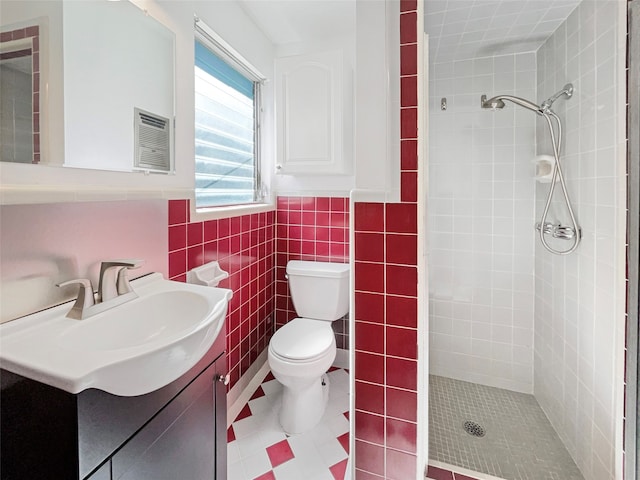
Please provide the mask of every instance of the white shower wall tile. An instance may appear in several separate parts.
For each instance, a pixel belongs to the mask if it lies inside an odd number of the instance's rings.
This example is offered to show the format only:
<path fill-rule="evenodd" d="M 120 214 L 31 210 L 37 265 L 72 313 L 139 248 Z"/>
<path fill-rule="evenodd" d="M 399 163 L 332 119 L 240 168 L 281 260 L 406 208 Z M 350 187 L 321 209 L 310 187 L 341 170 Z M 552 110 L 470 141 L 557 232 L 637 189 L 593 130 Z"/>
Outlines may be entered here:
<path fill-rule="evenodd" d="M 534 244 L 533 237 L 535 185 L 532 178 L 535 134 L 535 119 L 510 107 L 496 113 L 478 109 L 480 94 L 492 96 L 499 92 L 536 99 L 536 56 L 532 52 L 434 64 L 431 69 L 435 81 L 431 83 L 430 156 L 429 232 L 431 325 L 431 373 L 528 393 L 533 392 L 533 293 Z M 439 100 L 443 97 L 455 99 L 446 111 L 439 110 Z"/>
<path fill-rule="evenodd" d="M 607 480 L 620 477 L 621 457 L 614 447 L 621 434 L 616 428 L 615 419 L 620 413 L 621 403 L 619 383 L 621 376 L 619 357 L 624 316 L 624 292 L 618 279 L 624 278 L 624 253 L 618 245 L 624 245 L 624 232 L 616 213 L 624 206 L 622 167 L 624 163 L 623 152 L 619 147 L 617 115 L 623 111 L 622 92 L 617 89 L 618 76 L 622 75 L 624 56 L 620 55 L 619 18 L 625 2 L 584 0 L 563 25 L 537 52 L 539 98 L 551 96 L 568 82 L 574 83 L 575 93 L 571 99 L 558 101 L 553 107 L 566 124 L 564 162 L 568 187 L 577 219 L 582 228 L 583 240 L 575 254 L 563 257 L 553 256 L 536 244 L 535 285 L 535 396 L 587 480 Z M 551 219 L 569 224 L 566 212 L 555 199 L 551 212 Z M 536 191 L 538 215 L 542 212 L 547 186 L 542 186 Z M 538 122 L 538 149 L 545 149 L 549 139 Z"/>

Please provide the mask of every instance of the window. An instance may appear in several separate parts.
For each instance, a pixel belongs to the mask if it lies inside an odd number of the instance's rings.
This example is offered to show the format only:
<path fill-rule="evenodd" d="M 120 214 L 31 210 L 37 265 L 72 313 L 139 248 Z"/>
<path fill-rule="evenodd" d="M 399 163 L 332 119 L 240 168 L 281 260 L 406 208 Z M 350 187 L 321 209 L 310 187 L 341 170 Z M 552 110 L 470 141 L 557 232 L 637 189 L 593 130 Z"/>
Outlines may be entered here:
<path fill-rule="evenodd" d="M 248 204 L 262 200 L 260 196 L 259 146 L 260 90 L 263 77 L 219 37 L 200 21 L 196 20 L 195 59 L 195 196 L 196 208 Z"/>

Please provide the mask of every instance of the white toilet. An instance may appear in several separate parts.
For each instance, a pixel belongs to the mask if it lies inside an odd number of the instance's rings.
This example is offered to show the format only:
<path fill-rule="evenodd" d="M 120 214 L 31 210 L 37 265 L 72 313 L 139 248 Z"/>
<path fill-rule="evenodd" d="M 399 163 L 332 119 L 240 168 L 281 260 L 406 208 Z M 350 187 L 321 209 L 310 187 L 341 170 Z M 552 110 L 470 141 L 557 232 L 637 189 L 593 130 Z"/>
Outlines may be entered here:
<path fill-rule="evenodd" d="M 296 312 L 301 318 L 295 318 L 276 331 L 270 341 L 268 352 L 268 362 L 274 376 L 283 386 L 283 393 L 280 422 L 286 433 L 291 434 L 301 433 L 315 426 L 321 419 L 327 403 L 329 386 L 325 374 L 334 361 L 336 353 L 335 336 L 331 326 L 332 322 L 343 317 L 349 311 L 349 264 L 303 261 L 289 261 L 286 269 L 290 292 Z"/>

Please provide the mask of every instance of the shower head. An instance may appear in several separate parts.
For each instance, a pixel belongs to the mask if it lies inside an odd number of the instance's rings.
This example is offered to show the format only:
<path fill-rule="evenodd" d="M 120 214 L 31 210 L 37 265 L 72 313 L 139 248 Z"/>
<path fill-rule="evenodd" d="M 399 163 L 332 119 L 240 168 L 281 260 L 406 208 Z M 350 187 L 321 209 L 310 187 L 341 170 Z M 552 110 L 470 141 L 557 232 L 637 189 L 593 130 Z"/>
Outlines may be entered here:
<path fill-rule="evenodd" d="M 543 112 L 547 112 L 550 108 L 553 103 L 560 97 L 563 95 L 570 99 L 573 94 L 574 90 L 573 84 L 569 83 L 564 86 L 562 90 L 546 100 L 542 103 L 540 108 Z"/>
<path fill-rule="evenodd" d="M 522 98 L 509 95 L 499 95 L 487 100 L 486 95 L 481 95 L 481 107 L 487 109 L 493 109 L 491 110 L 502 109 L 505 105 L 504 100 L 506 100 L 535 112 L 535 113 L 542 114 L 541 107 L 527 100 Z"/>
<path fill-rule="evenodd" d="M 573 95 L 574 89 L 573 85 L 570 83 L 564 86 L 562 90 L 546 100 L 539 106 L 528 100 L 519 97 L 508 95 L 500 95 L 487 99 L 486 95 L 481 95 L 481 108 L 495 110 L 504 108 L 505 105 L 504 100 L 506 100 L 535 112 L 540 115 L 545 115 L 551 112 L 552 114 L 551 106 L 557 99 L 564 95 L 568 99 Z"/>

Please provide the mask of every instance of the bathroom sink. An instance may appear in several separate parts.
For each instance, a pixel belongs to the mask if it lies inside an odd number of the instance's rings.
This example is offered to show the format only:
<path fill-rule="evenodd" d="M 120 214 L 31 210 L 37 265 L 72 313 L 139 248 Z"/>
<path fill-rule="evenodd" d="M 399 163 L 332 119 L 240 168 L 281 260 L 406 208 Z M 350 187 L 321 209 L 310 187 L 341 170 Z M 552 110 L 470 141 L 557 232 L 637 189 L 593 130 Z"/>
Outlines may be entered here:
<path fill-rule="evenodd" d="M 187 284 L 165 280 L 161 274 L 155 273 L 130 283 L 139 297 L 83 320 L 70 319 L 66 317 L 71 304 L 65 304 L 0 325 L 0 367 L 10 371 L 72 393 L 78 393 L 90 387 L 121 396 L 133 396 L 145 394 L 167 385 L 182 375 L 198 362 L 211 346 L 224 325 L 228 302 L 232 295 L 231 290 Z"/>

